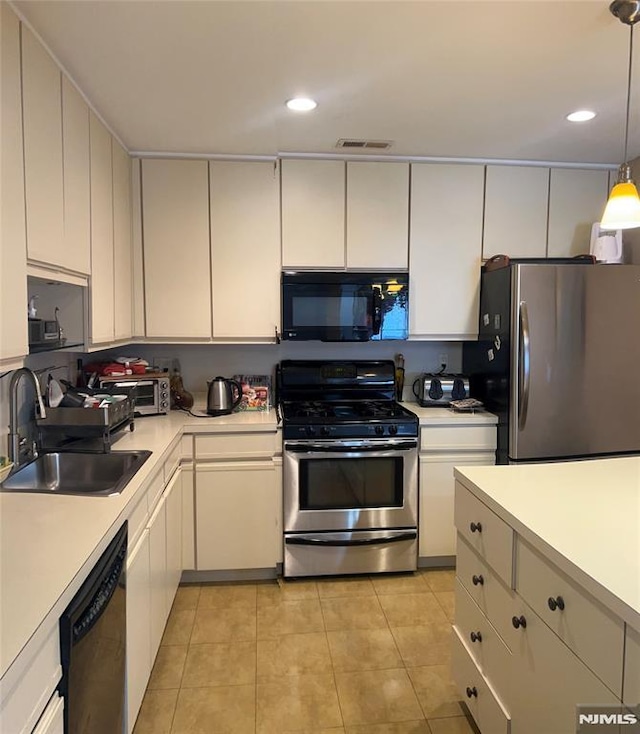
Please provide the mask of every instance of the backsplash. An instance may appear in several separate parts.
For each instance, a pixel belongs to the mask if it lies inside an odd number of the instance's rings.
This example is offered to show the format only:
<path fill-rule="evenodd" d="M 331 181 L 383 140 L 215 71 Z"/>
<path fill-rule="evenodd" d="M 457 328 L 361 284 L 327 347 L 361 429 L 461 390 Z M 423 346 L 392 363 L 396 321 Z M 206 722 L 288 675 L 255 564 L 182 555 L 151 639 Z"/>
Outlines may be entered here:
<path fill-rule="evenodd" d="M 394 341 L 381 343 L 374 342 L 341 344 L 314 342 L 301 343 L 285 342 L 278 345 L 259 344 L 251 345 L 131 345 L 90 356 L 99 359 L 118 356 L 131 356 L 142 357 L 151 363 L 170 368 L 174 359 L 179 361 L 185 388 L 194 393 L 205 393 L 207 380 L 218 375 L 229 377 L 235 374 L 273 374 L 277 363 L 285 359 L 394 359 L 396 354 L 403 353 L 405 360 L 405 399 L 410 399 L 413 380 L 421 373 L 427 371 L 437 371 L 440 367 L 439 357 L 446 353 L 448 360 L 447 371 L 460 371 L 462 362 L 462 342 L 428 342 Z"/>

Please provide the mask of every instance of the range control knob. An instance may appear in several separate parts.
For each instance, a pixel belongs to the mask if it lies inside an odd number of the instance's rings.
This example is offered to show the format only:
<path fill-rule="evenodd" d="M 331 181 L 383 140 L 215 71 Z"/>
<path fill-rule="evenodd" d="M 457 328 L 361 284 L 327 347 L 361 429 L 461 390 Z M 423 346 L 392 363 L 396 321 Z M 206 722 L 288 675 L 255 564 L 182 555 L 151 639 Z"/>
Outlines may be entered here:
<path fill-rule="evenodd" d="M 316 434 L 316 430 L 315 427 L 311 426 L 307 426 L 306 429 L 306 434 L 309 436 L 313 436 Z"/>
<path fill-rule="evenodd" d="M 398 428 L 396 425 L 392 425 L 390 426 L 389 427 L 389 435 L 396 435 L 398 432 Z"/>
<path fill-rule="evenodd" d="M 330 434 L 330 430 L 329 427 L 325 426 L 324 425 L 321 429 L 321 435 L 323 436 L 327 436 Z"/>
<path fill-rule="evenodd" d="M 377 435 L 383 435 L 384 433 L 384 427 L 381 425 L 376 425 L 374 430 Z"/>

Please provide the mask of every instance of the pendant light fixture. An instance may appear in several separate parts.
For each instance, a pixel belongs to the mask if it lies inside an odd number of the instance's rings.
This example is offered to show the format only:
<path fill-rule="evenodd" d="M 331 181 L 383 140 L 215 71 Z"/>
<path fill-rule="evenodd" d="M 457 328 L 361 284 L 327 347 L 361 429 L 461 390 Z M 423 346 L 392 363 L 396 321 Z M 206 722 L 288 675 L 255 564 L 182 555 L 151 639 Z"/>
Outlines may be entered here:
<path fill-rule="evenodd" d="M 601 223 L 602 228 L 611 230 L 628 229 L 640 226 L 640 198 L 636 187 L 631 177 L 631 168 L 627 159 L 630 110 L 632 68 L 633 54 L 633 34 L 635 22 L 640 21 L 640 0 L 615 0 L 609 5 L 610 12 L 622 22 L 630 27 L 629 59 L 625 132 L 624 153 L 624 161 L 619 169 L 617 182 L 610 193 Z"/>

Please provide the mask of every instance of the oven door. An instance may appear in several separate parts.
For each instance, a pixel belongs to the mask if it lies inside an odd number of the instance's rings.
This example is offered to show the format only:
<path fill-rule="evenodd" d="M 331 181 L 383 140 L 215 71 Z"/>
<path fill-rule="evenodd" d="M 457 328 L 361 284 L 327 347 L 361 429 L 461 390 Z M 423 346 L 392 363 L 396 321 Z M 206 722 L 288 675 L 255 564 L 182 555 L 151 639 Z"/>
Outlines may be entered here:
<path fill-rule="evenodd" d="M 382 440 L 308 441 L 289 441 L 285 443 L 283 471 L 284 479 L 284 532 L 335 531 L 417 528 L 418 459 L 416 439 L 386 439 Z"/>

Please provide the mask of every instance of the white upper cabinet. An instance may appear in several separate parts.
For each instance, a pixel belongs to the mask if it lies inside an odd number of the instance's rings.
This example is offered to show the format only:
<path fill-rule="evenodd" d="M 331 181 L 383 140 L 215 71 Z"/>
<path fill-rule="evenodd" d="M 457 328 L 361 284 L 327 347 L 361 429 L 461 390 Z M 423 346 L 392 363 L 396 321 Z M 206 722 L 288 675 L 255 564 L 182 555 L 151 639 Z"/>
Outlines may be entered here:
<path fill-rule="evenodd" d="M 2 214 L 0 218 L 0 361 L 21 360 L 28 351 L 26 308 L 27 298 L 24 180 L 22 145 L 22 113 L 20 93 L 20 30 L 19 21 L 7 3 L 0 3 L 1 20 L 0 73 L 0 115 L 1 127 L 0 154 L 1 158 L 0 203 Z"/>
<path fill-rule="evenodd" d="M 210 262 L 208 170 L 206 161 L 192 160 L 150 160 L 142 160 L 142 182 L 146 319 L 146 336 L 160 338 L 211 338 L 211 271 Z M 238 253 L 238 268 L 244 268 L 242 253 Z"/>
<path fill-rule="evenodd" d="M 284 268 L 311 268 L 318 267 L 337 269 L 345 267 L 345 187 L 346 165 L 343 161 L 303 160 L 281 160 L 282 212 L 282 264 Z"/>
<path fill-rule="evenodd" d="M 357 269 L 406 269 L 408 265 L 409 175 L 409 164 L 392 162 L 347 162 L 346 226 L 347 248 L 347 267 Z"/>
<path fill-rule="evenodd" d="M 114 255 L 113 230 L 112 142 L 111 135 L 94 114 L 90 112 L 91 208 L 91 249 L 92 271 L 90 291 L 91 299 L 91 344 L 102 344 L 114 341 Z"/>
<path fill-rule="evenodd" d="M 61 265 L 65 262 L 63 226 L 63 166 L 61 96 L 61 73 L 49 55 L 26 27 L 22 24 L 22 82 L 23 104 L 25 184 L 27 223 L 27 251 L 29 259 L 53 265 Z"/>
<path fill-rule="evenodd" d="M 548 257 L 570 257 L 581 254 L 589 253 L 592 223 L 600 221 L 607 200 L 609 188 L 609 171 L 605 170 L 551 169 L 550 180 L 549 215 L 548 246 L 547 251 Z"/>
<path fill-rule="evenodd" d="M 64 244 L 58 264 L 72 270 L 88 275 L 91 271 L 90 190 L 90 150 L 89 109 L 79 93 L 64 75 L 62 81 L 62 113 L 63 159 L 64 223 Z"/>
<path fill-rule="evenodd" d="M 210 166 L 211 263 L 213 290 L 213 338 L 273 339 L 279 322 L 280 283 L 279 176 L 275 162 L 233 162 L 211 161 Z"/>
<path fill-rule="evenodd" d="M 116 140 L 112 140 L 113 201 L 114 281 L 114 336 L 116 340 L 129 339 L 132 335 L 133 304 L 132 299 L 132 275 L 133 271 L 132 248 L 132 207 L 131 184 L 131 162 L 127 153 Z"/>
<path fill-rule="evenodd" d="M 487 259 L 498 254 L 503 254 L 513 257 L 545 257 L 546 253 L 549 182 L 549 169 L 543 167 L 501 166 L 488 165 L 486 169 L 486 185 L 484 219 L 483 258 Z"/>
<path fill-rule="evenodd" d="M 480 273 L 482 250 L 482 235 L 484 166 L 420 163 L 411 166 L 410 275 L 410 336 L 446 339 L 468 339 L 477 336 Z"/>

